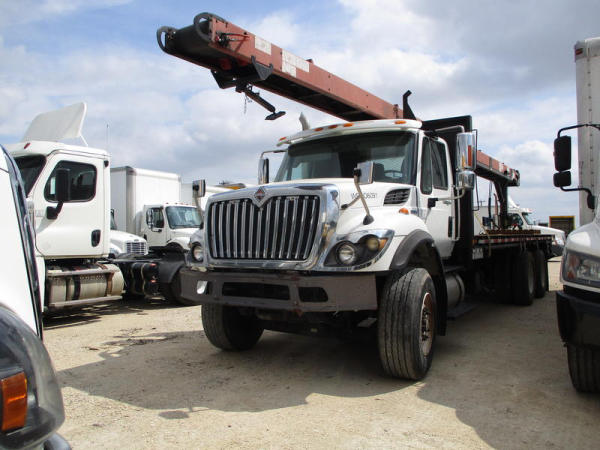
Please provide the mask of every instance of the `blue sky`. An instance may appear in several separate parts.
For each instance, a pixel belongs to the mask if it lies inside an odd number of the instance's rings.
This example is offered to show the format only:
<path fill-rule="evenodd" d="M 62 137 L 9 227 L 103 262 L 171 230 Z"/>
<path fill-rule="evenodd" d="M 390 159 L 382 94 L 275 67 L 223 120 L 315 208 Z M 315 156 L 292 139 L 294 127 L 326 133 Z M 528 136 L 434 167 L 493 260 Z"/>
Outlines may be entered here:
<path fill-rule="evenodd" d="M 599 35 L 600 2 L 588 0 L 562 1 L 415 1 L 395 0 L 275 2 L 223 2 L 96 0 L 22 0 L 18 2 L 0 1 L 0 143 L 18 142 L 35 114 L 80 101 L 88 103 L 88 116 L 82 132 L 90 145 L 110 150 L 114 166 L 126 165 L 177 172 L 186 180 L 205 177 L 211 185 L 225 179 L 255 183 L 258 154 L 273 147 L 278 137 L 299 130 L 298 115 L 303 111 L 313 125 L 340 121 L 334 118 L 267 93 L 264 97 L 289 114 L 274 122 L 264 122 L 264 110 L 254 103 L 244 107 L 244 98 L 236 92 L 219 90 L 208 71 L 162 53 L 156 44 L 155 29 L 166 24 L 178 28 L 190 25 L 196 13 L 210 11 L 291 51 L 389 101 L 400 104 L 403 91 L 410 89 L 413 110 L 424 119 L 471 113 L 479 133 L 479 147 L 522 172 L 522 187 L 511 191 L 517 202 L 534 210 L 534 216 L 546 220 L 549 215 L 577 214 L 577 194 L 562 193 L 552 186 L 552 141 L 558 128 L 576 123 L 573 46 L 577 40 Z"/>

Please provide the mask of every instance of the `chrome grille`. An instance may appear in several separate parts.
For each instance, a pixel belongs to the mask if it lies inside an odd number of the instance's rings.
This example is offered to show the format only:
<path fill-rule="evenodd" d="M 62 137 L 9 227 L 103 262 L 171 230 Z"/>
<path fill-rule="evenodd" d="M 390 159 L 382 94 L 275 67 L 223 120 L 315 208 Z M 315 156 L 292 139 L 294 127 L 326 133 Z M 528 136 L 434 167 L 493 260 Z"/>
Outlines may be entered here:
<path fill-rule="evenodd" d="M 146 242 L 142 241 L 137 241 L 139 242 L 126 242 L 126 253 L 145 254 L 147 253 L 147 246 Z"/>
<path fill-rule="evenodd" d="M 221 259 L 286 260 L 294 260 L 299 261 L 307 259 L 312 249 L 318 224 L 319 210 L 319 197 L 312 195 L 298 195 L 294 196 L 276 196 L 269 199 L 259 208 L 249 199 L 226 200 L 210 204 L 208 211 L 208 244 L 212 258 Z"/>
<path fill-rule="evenodd" d="M 398 190 L 393 190 L 387 193 L 384 200 L 384 204 L 401 204 L 406 202 L 408 198 L 410 193 L 410 189 L 396 189 Z"/>

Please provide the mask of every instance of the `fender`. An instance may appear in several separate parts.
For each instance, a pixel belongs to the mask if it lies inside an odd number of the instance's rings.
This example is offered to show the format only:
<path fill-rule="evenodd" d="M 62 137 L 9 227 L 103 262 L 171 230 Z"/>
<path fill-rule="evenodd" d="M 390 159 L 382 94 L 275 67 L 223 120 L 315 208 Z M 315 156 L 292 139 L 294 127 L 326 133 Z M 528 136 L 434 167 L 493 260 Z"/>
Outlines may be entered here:
<path fill-rule="evenodd" d="M 181 267 L 185 265 L 185 254 L 181 249 L 171 246 L 157 247 L 151 247 L 150 249 L 154 257 L 160 258 L 158 265 L 158 279 L 159 283 L 171 283 Z"/>
<path fill-rule="evenodd" d="M 414 230 L 405 237 L 396 250 L 390 266 L 390 270 L 397 271 L 402 271 L 408 267 L 412 266 L 425 268 L 430 274 L 433 280 L 436 290 L 439 316 L 441 319 L 438 323 L 438 334 L 444 335 L 446 328 L 447 304 L 447 294 L 443 263 L 432 236 L 428 233 L 422 230 Z"/>

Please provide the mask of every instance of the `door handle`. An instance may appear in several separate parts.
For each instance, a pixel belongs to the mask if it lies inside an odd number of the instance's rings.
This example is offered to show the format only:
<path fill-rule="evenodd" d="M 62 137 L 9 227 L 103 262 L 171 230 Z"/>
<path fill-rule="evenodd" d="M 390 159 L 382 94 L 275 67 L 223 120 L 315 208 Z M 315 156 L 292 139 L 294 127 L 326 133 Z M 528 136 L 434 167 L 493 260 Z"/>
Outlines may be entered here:
<path fill-rule="evenodd" d="M 93 247 L 95 247 L 99 245 L 101 237 L 101 230 L 97 229 L 98 230 L 93 230 L 91 234 L 91 243 Z"/>

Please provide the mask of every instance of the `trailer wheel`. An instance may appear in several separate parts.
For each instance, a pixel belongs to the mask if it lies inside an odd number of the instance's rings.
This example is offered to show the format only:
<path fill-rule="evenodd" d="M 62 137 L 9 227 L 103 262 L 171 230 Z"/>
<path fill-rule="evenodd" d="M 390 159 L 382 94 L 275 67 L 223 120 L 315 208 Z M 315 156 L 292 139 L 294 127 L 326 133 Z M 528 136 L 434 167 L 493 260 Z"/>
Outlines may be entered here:
<path fill-rule="evenodd" d="M 255 316 L 246 316 L 240 313 L 238 308 L 229 306 L 210 304 L 206 304 L 202 306 L 202 321 L 205 334 L 208 339 L 214 346 L 224 350 L 237 351 L 241 351 L 250 349 L 254 346 L 261 336 L 263 332 L 263 328 Z"/>
<path fill-rule="evenodd" d="M 600 392 L 600 350 L 581 347 L 571 344 L 567 344 L 567 349 L 569 370 L 572 383 L 576 390 L 580 392 Z"/>
<path fill-rule="evenodd" d="M 511 280 L 512 282 L 512 299 L 514 304 L 525 306 L 530 306 L 533 302 L 535 287 L 535 273 L 533 257 L 530 251 L 524 251 L 517 254 L 516 258 L 513 260 Z"/>
<path fill-rule="evenodd" d="M 404 272 L 394 272 L 387 279 L 379 305 L 378 318 L 378 343 L 380 358 L 385 372 L 391 376 L 415 380 L 419 380 L 424 378 L 432 362 L 436 333 L 437 317 L 436 296 L 434 284 L 428 272 L 420 267 Z"/>
<path fill-rule="evenodd" d="M 534 294 L 535 298 L 542 298 L 549 289 L 547 260 L 546 260 L 544 252 L 538 249 L 533 252 L 534 259 L 535 275 L 535 289 Z"/>

